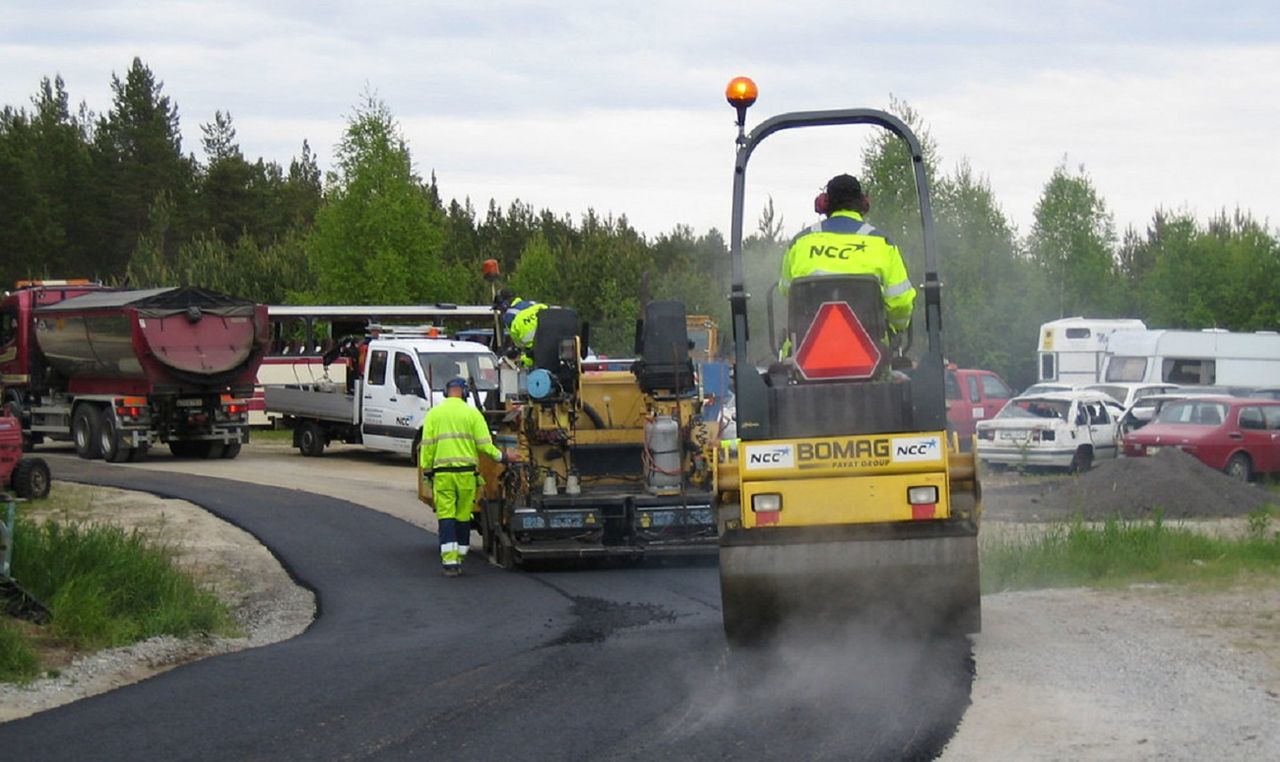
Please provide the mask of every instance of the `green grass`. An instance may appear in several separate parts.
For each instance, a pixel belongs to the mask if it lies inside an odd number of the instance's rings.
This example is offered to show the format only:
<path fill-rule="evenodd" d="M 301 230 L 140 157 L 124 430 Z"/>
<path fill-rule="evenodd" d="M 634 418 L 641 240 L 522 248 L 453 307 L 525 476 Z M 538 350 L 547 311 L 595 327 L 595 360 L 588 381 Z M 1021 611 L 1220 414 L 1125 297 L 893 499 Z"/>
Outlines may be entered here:
<path fill-rule="evenodd" d="M 1096 526 L 1079 521 L 1050 527 L 1043 534 L 1027 539 L 997 539 L 984 545 L 982 553 L 982 584 L 985 592 L 1071 586 L 1116 587 L 1139 583 L 1224 585 L 1257 574 L 1280 577 L 1280 533 L 1273 528 L 1274 509 L 1264 509 L 1249 516 L 1248 530 L 1243 537 L 1217 537 L 1183 528 L 1169 528 L 1162 520 L 1128 521 L 1113 519 Z"/>
<path fill-rule="evenodd" d="M 25 636 L 8 620 L 0 616 L 0 682 L 28 682 L 38 674 L 40 666 L 38 655 Z"/>
<path fill-rule="evenodd" d="M 283 429 L 253 428 L 250 434 L 250 443 L 268 443 L 292 445 L 293 430 L 287 428 Z"/>
<path fill-rule="evenodd" d="M 122 646 L 162 634 L 184 637 L 199 634 L 235 634 L 234 620 L 223 602 L 186 572 L 176 567 L 172 550 L 137 531 L 126 531 L 116 526 L 52 520 L 39 523 L 20 516 L 16 522 L 12 574 L 29 592 L 52 609 L 52 622 L 41 631 L 41 636 L 83 650 Z M 0 630 L 0 680 L 30 680 L 32 642 L 9 624 Z"/>

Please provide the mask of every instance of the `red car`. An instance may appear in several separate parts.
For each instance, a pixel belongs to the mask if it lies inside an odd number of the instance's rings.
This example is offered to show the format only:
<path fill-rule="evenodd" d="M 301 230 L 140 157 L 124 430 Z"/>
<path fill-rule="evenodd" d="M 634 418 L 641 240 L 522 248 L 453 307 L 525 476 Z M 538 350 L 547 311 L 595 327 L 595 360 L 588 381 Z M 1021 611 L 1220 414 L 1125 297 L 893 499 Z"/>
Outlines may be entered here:
<path fill-rule="evenodd" d="M 1008 384 L 998 375 L 988 370 L 962 369 L 951 366 L 946 369 L 945 380 L 946 405 L 949 428 L 959 435 L 962 449 L 968 449 L 978 421 L 993 418 L 1014 395 Z"/>
<path fill-rule="evenodd" d="M 1258 399 L 1217 396 L 1213 397 L 1194 397 L 1166 402 L 1152 422 L 1124 436 L 1124 454 L 1131 457 L 1149 455 L 1164 447 L 1176 447 L 1195 456 L 1207 465 L 1243 481 L 1251 480 L 1254 475 L 1280 472 L 1280 400 Z"/>

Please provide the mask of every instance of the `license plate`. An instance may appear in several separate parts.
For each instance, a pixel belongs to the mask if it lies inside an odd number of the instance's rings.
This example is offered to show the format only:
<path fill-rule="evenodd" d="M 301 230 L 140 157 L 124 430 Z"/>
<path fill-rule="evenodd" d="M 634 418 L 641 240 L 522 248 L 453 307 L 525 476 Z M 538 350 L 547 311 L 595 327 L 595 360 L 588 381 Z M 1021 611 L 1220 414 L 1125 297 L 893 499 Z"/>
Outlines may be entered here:
<path fill-rule="evenodd" d="M 1156 447 L 1148 446 L 1146 449 L 1146 453 L 1149 455 L 1154 455 L 1159 453 L 1162 448 L 1157 446 Z"/>
<path fill-rule="evenodd" d="M 1015 430 L 1013 431 L 1003 431 L 999 432 L 999 439 L 1006 440 L 1026 440 L 1028 437 L 1028 431 Z"/>
<path fill-rule="evenodd" d="M 195 399 L 177 399 L 176 406 L 190 408 L 201 407 L 203 403 L 202 399 L 197 398 Z"/>

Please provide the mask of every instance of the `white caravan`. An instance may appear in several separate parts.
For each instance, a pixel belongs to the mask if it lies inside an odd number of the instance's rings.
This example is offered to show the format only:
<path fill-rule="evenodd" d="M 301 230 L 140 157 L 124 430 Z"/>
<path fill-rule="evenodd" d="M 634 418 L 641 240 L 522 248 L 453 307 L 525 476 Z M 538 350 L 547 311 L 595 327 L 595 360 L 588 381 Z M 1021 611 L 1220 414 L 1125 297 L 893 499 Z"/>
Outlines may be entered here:
<path fill-rule="evenodd" d="M 1074 385 L 1095 383 L 1102 380 L 1101 372 L 1109 337 L 1118 331 L 1141 331 L 1146 329 L 1145 323 L 1136 319 L 1096 319 L 1080 317 L 1069 317 L 1045 323 L 1040 328 L 1038 351 L 1039 382 L 1057 382 Z"/>
<path fill-rule="evenodd" d="M 1103 373 L 1105 382 L 1131 382 L 1170 383 L 1185 386 L 1268 387 L 1280 385 L 1280 335 L 1275 332 L 1234 333 L 1218 329 L 1200 331 L 1168 330 L 1131 331 L 1114 334 L 1108 344 L 1108 354 Z"/>

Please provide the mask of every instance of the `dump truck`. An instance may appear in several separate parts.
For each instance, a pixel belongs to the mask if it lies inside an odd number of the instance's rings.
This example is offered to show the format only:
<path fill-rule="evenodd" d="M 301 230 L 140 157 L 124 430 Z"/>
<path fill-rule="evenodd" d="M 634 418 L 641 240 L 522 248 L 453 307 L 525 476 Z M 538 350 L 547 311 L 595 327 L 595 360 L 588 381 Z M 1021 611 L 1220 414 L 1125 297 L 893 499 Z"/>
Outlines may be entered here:
<path fill-rule="evenodd" d="M 247 412 L 256 373 L 269 339 L 265 306 L 196 287 L 121 290 L 81 281 L 22 282 L 0 302 L 0 380 L 4 402 L 22 422 L 26 450 L 44 440 L 71 440 L 79 457 L 114 462 L 143 459 L 153 445 L 167 444 L 176 456 L 233 459 L 249 436 Z"/>
<path fill-rule="evenodd" d="M 976 632 L 980 627 L 978 556 L 979 486 L 972 453 L 961 453 L 954 437 L 947 436 L 940 290 L 931 209 L 920 142 L 903 121 L 883 111 L 859 109 L 782 113 L 745 132 L 746 111 L 758 93 L 753 82 L 743 77 L 730 83 L 726 96 L 738 112 L 730 248 L 732 272 L 731 304 L 737 437 L 716 462 L 716 493 L 724 631 L 732 644 L 754 643 L 790 623 L 899 623 L 909 630 Z M 787 307 L 787 335 L 795 354 L 760 371 L 748 343 L 748 301 L 743 262 L 743 214 L 747 163 L 762 140 L 787 129 L 839 125 L 872 125 L 886 129 L 906 143 L 912 158 L 922 223 L 925 265 L 923 284 L 924 346 L 913 349 L 911 340 L 890 342 L 879 278 L 862 275 L 822 275 L 793 280 Z"/>
<path fill-rule="evenodd" d="M 650 301 L 637 328 L 636 359 L 587 371 L 583 365 L 586 329 L 572 309 L 552 307 L 540 312 L 531 369 L 508 367 L 501 372 L 500 404 L 488 410 L 498 445 L 519 450 L 522 461 L 501 466 L 482 459 L 480 472 L 485 481 L 475 521 L 490 561 L 506 568 L 541 559 L 631 558 L 716 553 L 717 532 L 712 506 L 712 465 L 717 441 L 716 422 L 704 420 L 692 361 L 684 306 L 677 301 Z"/>

